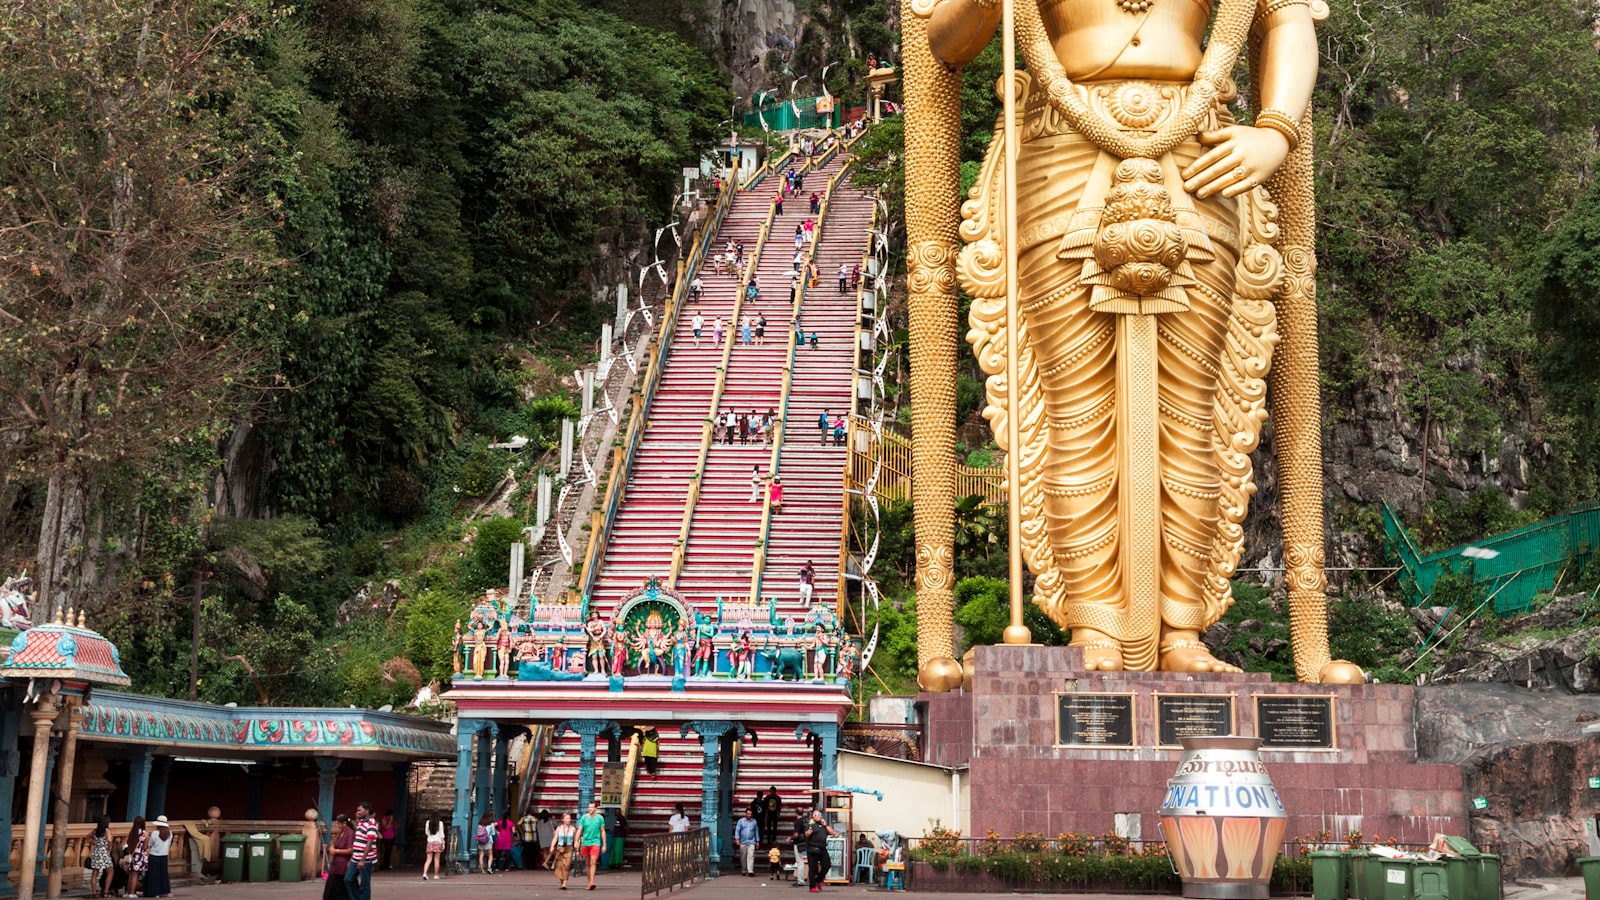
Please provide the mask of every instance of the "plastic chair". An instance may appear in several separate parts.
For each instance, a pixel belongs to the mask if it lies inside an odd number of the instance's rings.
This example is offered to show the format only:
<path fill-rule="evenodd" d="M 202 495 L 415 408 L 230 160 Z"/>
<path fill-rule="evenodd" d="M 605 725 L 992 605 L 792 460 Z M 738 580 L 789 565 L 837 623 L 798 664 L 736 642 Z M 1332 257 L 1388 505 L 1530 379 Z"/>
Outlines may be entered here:
<path fill-rule="evenodd" d="M 855 860 L 852 877 L 853 882 L 875 884 L 874 860 L 875 852 L 871 847 L 862 847 L 855 850 Z M 866 874 L 865 878 L 859 877 L 864 869 Z"/>

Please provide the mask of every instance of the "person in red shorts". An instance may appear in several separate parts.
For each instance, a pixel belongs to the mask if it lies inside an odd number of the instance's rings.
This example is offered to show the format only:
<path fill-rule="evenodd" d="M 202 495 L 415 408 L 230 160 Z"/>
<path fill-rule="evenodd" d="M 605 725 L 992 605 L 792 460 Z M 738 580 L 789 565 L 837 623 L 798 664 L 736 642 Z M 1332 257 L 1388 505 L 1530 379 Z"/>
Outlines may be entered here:
<path fill-rule="evenodd" d="M 587 881 L 587 890 L 596 890 L 596 874 L 599 860 L 605 851 L 606 845 L 605 818 L 599 813 L 599 801 L 591 801 L 587 813 L 580 818 L 578 823 L 579 837 L 579 853 L 581 858 L 587 861 L 588 872 Z"/>

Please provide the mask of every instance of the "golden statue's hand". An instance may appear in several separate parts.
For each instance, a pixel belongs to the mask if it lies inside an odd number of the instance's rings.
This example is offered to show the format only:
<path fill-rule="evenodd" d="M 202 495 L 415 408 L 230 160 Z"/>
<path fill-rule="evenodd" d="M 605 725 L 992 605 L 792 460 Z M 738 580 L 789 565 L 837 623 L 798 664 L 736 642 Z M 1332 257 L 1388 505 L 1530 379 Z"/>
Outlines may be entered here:
<path fill-rule="evenodd" d="M 1201 199 L 1220 193 L 1225 197 L 1235 197 L 1260 185 L 1273 175 L 1286 159 L 1290 148 L 1285 136 L 1273 129 L 1244 126 L 1232 126 L 1212 131 L 1200 132 L 1198 141 L 1212 148 L 1181 172 L 1186 190 Z"/>

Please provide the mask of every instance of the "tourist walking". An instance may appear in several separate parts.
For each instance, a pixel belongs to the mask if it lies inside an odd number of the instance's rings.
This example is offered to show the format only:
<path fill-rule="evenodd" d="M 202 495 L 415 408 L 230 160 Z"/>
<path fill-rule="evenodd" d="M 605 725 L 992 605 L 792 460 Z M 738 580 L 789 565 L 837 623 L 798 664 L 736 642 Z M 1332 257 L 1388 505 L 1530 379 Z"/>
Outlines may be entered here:
<path fill-rule="evenodd" d="M 775 786 L 770 786 L 765 798 L 762 827 L 765 840 L 774 844 L 778 843 L 778 830 L 782 807 L 782 800 Z"/>
<path fill-rule="evenodd" d="M 809 342 L 810 348 L 814 351 L 819 350 L 819 337 L 817 332 L 811 332 L 809 336 Z"/>
<path fill-rule="evenodd" d="M 109 827 L 109 817 L 102 815 L 97 819 L 95 831 L 91 834 L 91 851 L 88 866 L 92 873 L 92 883 L 95 889 L 94 897 L 106 897 L 109 889 L 114 870 L 114 861 L 111 854 Z"/>
<path fill-rule="evenodd" d="M 804 249 L 805 241 L 804 227 L 798 224 L 795 229 L 794 238 L 794 246 L 797 251 Z"/>
<path fill-rule="evenodd" d="M 849 282 L 849 269 L 847 264 L 841 263 L 838 269 L 838 293 L 842 295 L 847 293 Z"/>
<path fill-rule="evenodd" d="M 573 824 L 572 813 L 562 813 L 560 825 L 554 829 L 552 836 L 553 843 L 550 854 L 550 859 L 561 890 L 567 890 L 573 863 L 577 830 Z"/>
<path fill-rule="evenodd" d="M 579 837 L 579 854 L 588 861 L 587 890 L 596 890 L 596 877 L 599 861 L 606 848 L 606 837 L 605 818 L 599 813 L 599 801 L 591 801 L 585 815 L 581 817 L 578 823 Z"/>
<path fill-rule="evenodd" d="M 742 317 L 739 330 L 739 344 L 747 344 L 751 343 L 751 317 L 747 314 Z"/>
<path fill-rule="evenodd" d="M 729 411 L 725 416 L 724 420 L 725 424 L 725 442 L 729 444 L 734 443 L 735 439 L 737 424 L 735 412 Z"/>
<path fill-rule="evenodd" d="M 765 487 L 765 481 L 760 472 L 759 465 L 752 466 L 751 478 L 750 481 L 751 485 L 750 502 L 757 502 L 761 500 L 764 487 Z"/>
<path fill-rule="evenodd" d="M 162 898 L 171 896 L 171 887 L 169 865 L 169 857 L 172 840 L 172 834 L 166 815 L 161 815 L 156 818 L 153 828 L 147 834 L 146 841 L 148 858 L 147 869 L 143 882 L 143 896 L 147 898 Z"/>
<path fill-rule="evenodd" d="M 440 880 L 442 872 L 442 855 L 445 849 L 446 826 L 444 820 L 436 817 L 431 817 L 424 822 L 425 856 L 422 878 L 428 880 L 430 866 L 435 880 Z"/>
<path fill-rule="evenodd" d="M 704 319 L 700 312 L 696 311 L 691 321 L 694 339 L 694 345 L 697 349 L 700 345 L 700 341 L 704 324 Z"/>
<path fill-rule="evenodd" d="M 782 508 L 782 487 L 781 478 L 775 476 L 772 480 L 769 489 L 770 503 L 773 514 L 777 512 Z"/>
<path fill-rule="evenodd" d="M 816 192 L 812 192 L 810 196 L 810 213 L 815 215 L 820 213 L 820 195 Z"/>
<path fill-rule="evenodd" d="M 759 826 L 751 811 L 747 810 L 736 823 L 734 831 L 734 840 L 738 855 L 741 873 L 747 877 L 753 877 L 755 873 L 755 852 L 760 841 Z"/>
<path fill-rule="evenodd" d="M 845 442 L 847 428 L 845 419 L 842 415 L 834 418 L 833 430 L 834 444 L 837 446 L 843 446 Z"/>
<path fill-rule="evenodd" d="M 323 900 L 348 900 L 349 896 L 346 879 L 351 861 L 354 833 L 347 816 L 339 813 L 333 821 L 326 880 L 323 891 Z"/>
<path fill-rule="evenodd" d="M 640 730 L 640 752 L 646 772 L 653 778 L 658 775 L 659 755 L 659 732 L 653 725 Z"/>
<path fill-rule="evenodd" d="M 827 874 L 830 864 L 827 842 L 829 837 L 839 834 L 825 820 L 821 810 L 813 810 L 807 828 L 805 840 L 808 859 L 808 885 L 811 893 L 819 893 L 821 885 Z"/>
<path fill-rule="evenodd" d="M 380 821 L 380 846 L 379 867 L 384 870 L 389 870 L 392 866 L 392 856 L 395 844 L 396 828 L 396 822 L 393 809 L 388 809 Z"/>
<path fill-rule="evenodd" d="M 759 299 L 760 293 L 758 283 L 753 274 L 751 279 L 748 283 L 746 289 L 746 301 L 753 302 Z M 745 342 L 748 343 L 748 333 L 746 333 L 746 338 Z"/>
<path fill-rule="evenodd" d="M 512 858 L 511 852 L 515 842 L 516 834 L 515 826 L 510 817 L 510 810 L 504 810 L 495 827 L 495 857 L 492 867 L 496 873 L 502 875 L 511 868 Z"/>
<path fill-rule="evenodd" d="M 815 219 L 807 219 L 803 224 L 806 242 L 814 242 L 815 238 Z"/>
<path fill-rule="evenodd" d="M 687 832 L 691 825 L 691 821 L 685 812 L 685 808 L 681 803 L 674 806 L 674 812 L 668 821 L 670 833 L 683 833 Z"/>
<path fill-rule="evenodd" d="M 775 881 L 782 877 L 782 856 L 779 848 L 775 843 L 768 849 L 769 878 Z"/>
<path fill-rule="evenodd" d="M 360 802 L 357 807 L 353 823 L 354 833 L 350 866 L 346 872 L 346 889 L 351 900 L 371 900 L 371 880 L 381 838 L 377 822 L 374 818 L 370 802 Z"/>
<path fill-rule="evenodd" d="M 492 863 L 494 828 L 492 817 L 485 812 L 481 817 L 474 837 L 478 855 L 478 867 L 480 874 L 488 874 L 492 868 Z"/>
<path fill-rule="evenodd" d="M 518 851 L 521 857 L 521 863 L 520 868 L 525 870 L 537 866 L 537 820 L 530 809 L 517 823 Z"/>
<path fill-rule="evenodd" d="M 755 323 L 755 343 L 758 345 L 764 345 L 764 338 L 767 322 L 763 313 L 758 313 Z"/>
<path fill-rule="evenodd" d="M 703 289 L 703 282 L 700 276 L 697 274 L 690 283 L 689 290 L 689 296 L 692 301 L 698 301 L 702 295 Z"/>
<path fill-rule="evenodd" d="M 780 189 L 774 196 L 774 217 L 781 217 L 783 213 L 784 192 Z"/>
<path fill-rule="evenodd" d="M 831 422 L 829 411 L 825 411 L 819 415 L 818 423 L 819 431 L 819 445 L 827 445 Z"/>
<path fill-rule="evenodd" d="M 724 323 L 719 315 L 714 319 L 713 328 L 713 346 L 718 349 L 722 346 L 724 330 Z"/>
<path fill-rule="evenodd" d="M 552 867 L 551 857 L 556 823 L 548 809 L 541 809 L 538 818 L 538 839 L 541 850 L 541 864 L 547 869 Z"/>
<path fill-rule="evenodd" d="M 146 819 L 142 816 L 138 816 L 133 820 L 126 843 L 129 855 L 127 866 L 128 872 L 128 886 L 124 897 L 131 898 L 139 895 L 140 883 L 148 870 L 148 854 L 146 846 Z"/>
<path fill-rule="evenodd" d="M 858 263 L 853 265 L 851 272 L 851 290 L 858 289 L 860 285 L 862 272 L 860 264 Z"/>
<path fill-rule="evenodd" d="M 808 560 L 799 571 L 799 595 L 803 603 L 810 604 L 814 589 L 815 571 L 812 560 Z"/>
<path fill-rule="evenodd" d="M 794 858 L 794 886 L 804 885 L 807 881 L 807 852 L 805 837 L 809 824 L 809 819 L 804 813 L 796 817 L 793 828 L 793 832 L 789 839 Z"/>

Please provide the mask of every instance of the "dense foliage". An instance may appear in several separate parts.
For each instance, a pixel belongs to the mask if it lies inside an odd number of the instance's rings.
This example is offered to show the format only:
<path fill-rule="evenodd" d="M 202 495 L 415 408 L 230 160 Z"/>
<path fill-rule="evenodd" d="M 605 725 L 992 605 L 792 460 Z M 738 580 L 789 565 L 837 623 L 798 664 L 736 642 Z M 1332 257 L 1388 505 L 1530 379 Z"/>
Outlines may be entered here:
<path fill-rule="evenodd" d="M 595 304 L 586 275 L 600 248 L 667 218 L 680 176 L 714 141 L 729 100 L 711 60 L 680 38 L 563 0 L 328 0 L 234 4 L 189 0 L 135 6 L 80 0 L 64 4 L 24 4 L 0 47 L 0 81 L 8 85 L 0 148 L 6 190 L 0 208 L 8 224 L 3 323 L 6 478 L 0 497 L 0 560 L 13 570 L 45 556 L 45 512 L 67 509 L 58 557 L 80 561 L 70 593 L 121 645 L 136 687 L 179 697 L 188 691 L 192 655 L 204 700 L 395 703 L 441 672 L 442 647 L 470 595 L 504 579 L 505 547 L 520 534 L 524 503 L 466 533 L 460 520 L 514 468 L 525 474 L 555 442 L 560 419 L 576 412 L 560 376 L 585 359 L 611 304 Z M 10 415 L 76 391 L 59 428 Z M 46 501 L 60 471 L 76 478 L 75 506 Z M 531 439 L 519 459 L 487 445 L 514 433 Z M 77 197 L 95 211 L 82 223 L 53 209 Z M 125 250 L 115 232 L 131 221 L 144 244 Z M 79 229 L 79 238 L 40 227 L 41 220 Z M 19 306 L 25 284 L 38 303 Z"/>

